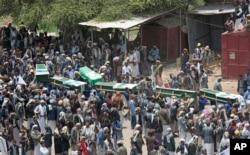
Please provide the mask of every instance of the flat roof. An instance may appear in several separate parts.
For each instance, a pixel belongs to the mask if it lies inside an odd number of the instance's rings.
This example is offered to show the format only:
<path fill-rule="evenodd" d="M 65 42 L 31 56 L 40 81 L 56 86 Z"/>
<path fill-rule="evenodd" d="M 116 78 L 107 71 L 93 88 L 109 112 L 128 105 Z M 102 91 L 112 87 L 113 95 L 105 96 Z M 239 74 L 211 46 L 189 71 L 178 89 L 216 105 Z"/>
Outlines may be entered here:
<path fill-rule="evenodd" d="M 85 22 L 83 22 L 79 23 L 79 25 L 95 27 L 102 29 L 111 28 L 128 29 L 145 23 L 148 22 L 158 19 L 179 9 L 180 8 L 176 8 L 172 9 L 162 13 L 154 15 L 147 15 L 144 17 L 134 17 L 130 19 L 125 20 L 111 21 L 97 22 L 99 21 L 92 20 Z"/>
<path fill-rule="evenodd" d="M 222 14 L 226 14 L 233 13 L 235 10 L 234 6 L 231 4 L 225 4 L 222 8 L 222 5 L 220 4 L 207 4 L 207 5 L 195 8 L 195 9 L 188 11 L 188 14 L 206 15 L 211 15 Z M 224 8 L 221 10 L 219 9 Z"/>

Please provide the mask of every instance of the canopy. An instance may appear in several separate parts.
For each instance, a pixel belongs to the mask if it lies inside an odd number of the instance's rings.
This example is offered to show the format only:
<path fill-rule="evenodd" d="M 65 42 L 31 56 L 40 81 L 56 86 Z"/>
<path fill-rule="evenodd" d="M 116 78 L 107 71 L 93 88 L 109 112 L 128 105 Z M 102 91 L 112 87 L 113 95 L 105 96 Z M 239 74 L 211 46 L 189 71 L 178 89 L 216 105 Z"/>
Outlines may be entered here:
<path fill-rule="evenodd" d="M 102 76 L 94 71 L 87 67 L 83 67 L 79 69 L 80 75 L 83 79 L 88 81 L 90 85 L 93 85 L 97 82 L 102 82 L 103 78 L 102 80 Z"/>
<path fill-rule="evenodd" d="M 102 29 L 111 28 L 125 29 L 124 30 L 140 25 L 145 23 L 148 22 L 161 18 L 166 15 L 171 13 L 175 11 L 180 8 L 174 8 L 172 9 L 167 11 L 160 14 L 154 15 L 149 15 L 142 17 L 134 17 L 130 19 L 124 20 L 113 21 L 107 22 L 109 21 L 103 22 L 99 22 L 94 20 L 86 21 L 88 22 L 83 22 L 79 23 L 79 25 L 95 27 Z"/>

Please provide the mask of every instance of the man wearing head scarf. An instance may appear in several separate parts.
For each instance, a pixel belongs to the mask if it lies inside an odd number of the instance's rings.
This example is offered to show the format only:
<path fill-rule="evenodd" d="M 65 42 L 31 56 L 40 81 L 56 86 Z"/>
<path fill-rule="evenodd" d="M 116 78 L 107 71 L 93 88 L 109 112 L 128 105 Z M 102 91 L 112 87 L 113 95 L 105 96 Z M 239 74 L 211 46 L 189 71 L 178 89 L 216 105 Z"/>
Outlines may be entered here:
<path fill-rule="evenodd" d="M 161 60 L 156 60 L 155 65 L 153 65 L 151 66 L 151 70 L 152 74 L 151 72 L 151 77 L 153 80 L 153 85 L 155 86 L 159 86 L 160 88 L 163 84 L 162 77 L 163 67 L 160 61 Z"/>
<path fill-rule="evenodd" d="M 154 129 L 152 129 L 148 131 L 148 135 L 146 136 L 145 137 L 147 148 L 148 153 L 150 153 L 153 149 L 154 151 L 155 146 L 159 145 L 158 144 L 158 141 L 154 135 L 154 131 L 155 133 Z"/>
<path fill-rule="evenodd" d="M 186 126 L 186 122 L 185 115 L 184 111 L 180 111 L 179 114 L 178 121 L 178 125 L 179 137 L 182 138 L 186 139 L 186 130 L 187 132 Z"/>
<path fill-rule="evenodd" d="M 131 119 L 132 125 L 133 129 L 137 123 L 138 124 L 142 125 L 142 121 L 141 112 L 139 107 L 136 107 L 135 110 L 135 115 L 132 116 L 132 121 Z"/>
<path fill-rule="evenodd" d="M 207 155 L 214 155 L 214 130 L 212 126 L 211 125 L 210 119 L 208 117 L 205 121 L 206 126 L 203 128 L 202 132 L 202 136 L 204 140 L 204 148 L 208 149 L 207 150 Z"/>
<path fill-rule="evenodd" d="M 137 149 L 137 153 L 140 154 L 142 154 L 142 147 L 144 143 L 142 136 L 142 129 L 140 124 L 136 124 L 134 129 L 132 139 L 130 140 L 132 140 L 134 144 Z"/>
<path fill-rule="evenodd" d="M 79 123 L 82 125 L 84 124 L 84 118 L 81 108 L 78 108 L 77 110 L 77 114 L 75 114 L 75 117 L 74 115 L 73 120 L 74 124 Z"/>
<path fill-rule="evenodd" d="M 198 136 L 193 136 L 188 143 L 188 154 L 191 155 L 195 155 L 196 153 L 197 148 L 198 144 Z"/>
<path fill-rule="evenodd" d="M 76 151 L 77 150 L 77 146 L 80 142 L 80 136 L 81 124 L 80 123 L 76 123 L 76 125 L 72 128 L 71 133 L 71 150 Z"/>
<path fill-rule="evenodd" d="M 40 142 L 40 147 L 39 152 L 40 150 L 40 155 L 50 155 L 50 153 L 48 149 L 45 145 L 46 145 L 45 142 L 45 140 L 41 139 Z"/>
<path fill-rule="evenodd" d="M 218 77 L 215 83 L 214 82 L 214 86 L 213 89 L 218 91 L 222 91 L 222 87 L 221 83 L 222 79 L 221 77 Z"/>
<path fill-rule="evenodd" d="M 40 128 L 41 128 L 41 132 L 44 133 L 45 133 L 45 127 L 47 120 L 47 109 L 45 105 L 45 101 L 43 100 L 40 101 L 40 105 L 38 105 L 35 109 L 35 113 L 39 114 L 38 115 Z"/>
<path fill-rule="evenodd" d="M 249 123 L 246 123 L 244 126 L 243 130 L 242 131 L 242 137 L 245 139 L 250 139 L 250 129 L 249 125 L 250 127 Z"/>
<path fill-rule="evenodd" d="M 179 155 L 188 155 L 189 151 L 188 153 L 188 146 L 185 141 L 185 139 L 181 138 L 179 142 L 179 144 L 176 149 L 176 154 Z"/>
<path fill-rule="evenodd" d="M 127 155 L 127 150 L 125 146 L 124 146 L 122 141 L 121 140 L 117 142 L 118 147 L 117 151 L 116 151 L 118 155 Z"/>
<path fill-rule="evenodd" d="M 156 111 L 155 109 L 154 116 L 152 124 L 152 127 L 155 131 L 154 135 L 159 143 L 158 144 L 157 146 L 160 146 L 162 143 L 162 137 L 163 127 L 162 122 L 159 116 L 158 115 L 158 108 Z"/>
<path fill-rule="evenodd" d="M 50 104 L 48 104 L 47 113 L 48 111 L 48 124 L 51 128 L 52 132 L 53 133 L 56 127 L 57 111 L 57 109 L 56 100 L 52 99 L 48 102 L 50 102 Z"/>
<path fill-rule="evenodd" d="M 172 129 L 171 128 L 167 128 L 167 131 L 165 135 L 164 134 L 163 143 L 164 148 L 168 150 L 169 155 L 173 155 L 175 151 L 176 148 L 175 143 L 174 137 L 172 133 Z"/>
<path fill-rule="evenodd" d="M 19 133 L 20 129 L 20 127 L 15 113 L 13 111 L 11 114 L 10 112 L 10 117 L 9 122 L 12 126 L 13 128 L 13 132 L 14 140 L 15 140 L 17 145 L 19 145 L 20 139 Z"/>
<path fill-rule="evenodd" d="M 27 126 L 30 130 L 29 126 L 30 127 L 32 122 L 33 122 L 34 111 L 35 107 L 35 100 L 34 99 L 30 99 L 26 105 L 26 114 L 27 122 Z"/>
<path fill-rule="evenodd" d="M 230 146 L 230 142 L 229 133 L 228 132 L 224 132 L 223 136 L 220 143 L 219 147 L 217 151 L 217 153 L 219 153 L 223 151 L 229 147 Z"/>
<path fill-rule="evenodd" d="M 44 139 L 45 147 L 48 149 L 49 153 L 51 153 L 52 141 L 52 128 L 51 130 L 50 126 L 46 125 L 45 128 L 46 131 L 45 132 L 43 138 L 42 136 L 43 141 Z"/>
<path fill-rule="evenodd" d="M 38 126 L 37 125 L 33 125 L 32 129 L 31 130 L 31 136 L 34 143 L 35 148 L 34 149 L 34 155 L 40 155 L 40 140 L 43 135 L 43 133 L 40 133 L 38 130 Z"/>

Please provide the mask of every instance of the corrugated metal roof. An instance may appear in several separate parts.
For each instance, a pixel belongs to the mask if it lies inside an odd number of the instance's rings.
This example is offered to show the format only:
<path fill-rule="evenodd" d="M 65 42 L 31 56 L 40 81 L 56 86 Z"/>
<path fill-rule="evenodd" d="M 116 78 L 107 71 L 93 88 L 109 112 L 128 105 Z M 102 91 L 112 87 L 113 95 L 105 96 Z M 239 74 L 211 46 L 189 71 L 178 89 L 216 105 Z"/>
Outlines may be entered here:
<path fill-rule="evenodd" d="M 169 18 L 161 19 L 154 22 L 164 27 L 176 27 L 180 25 L 180 19 L 177 17 L 171 17 L 173 18 Z"/>
<path fill-rule="evenodd" d="M 170 13 L 175 11 L 180 8 L 175 8 L 160 14 L 148 16 L 142 17 L 134 17 L 130 19 L 126 20 L 122 20 L 106 22 L 100 22 L 93 20 L 88 21 L 86 22 L 82 22 L 78 24 L 81 25 L 95 27 L 102 29 L 111 28 L 128 29 L 145 23 L 148 22 L 158 19 Z"/>
<path fill-rule="evenodd" d="M 225 4 L 222 8 L 222 5 L 220 4 L 210 4 L 200 7 L 193 9 L 195 10 L 191 10 L 187 13 L 192 14 L 205 15 L 209 15 L 224 14 L 233 13 L 235 10 L 234 6 L 231 4 Z M 223 8 L 222 9 L 222 10 L 219 9 Z"/>

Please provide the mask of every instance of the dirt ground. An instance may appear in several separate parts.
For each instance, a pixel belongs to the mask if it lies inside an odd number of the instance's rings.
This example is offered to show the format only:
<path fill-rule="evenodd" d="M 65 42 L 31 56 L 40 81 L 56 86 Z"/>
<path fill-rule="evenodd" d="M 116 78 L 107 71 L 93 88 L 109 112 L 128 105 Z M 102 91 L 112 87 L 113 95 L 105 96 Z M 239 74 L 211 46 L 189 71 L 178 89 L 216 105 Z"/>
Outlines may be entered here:
<path fill-rule="evenodd" d="M 218 65 L 210 66 L 209 68 L 212 72 L 212 74 L 209 74 L 208 77 L 208 83 L 209 89 L 213 89 L 213 86 L 217 78 L 221 76 L 221 68 L 220 64 Z M 163 81 L 166 82 L 170 79 L 169 76 L 169 74 L 172 74 L 177 75 L 180 70 L 180 68 L 176 67 L 176 63 L 172 63 L 168 64 L 164 64 L 163 77 Z M 221 83 L 222 85 L 222 90 L 225 92 L 230 93 L 237 94 L 237 80 L 235 80 L 223 79 Z"/>

